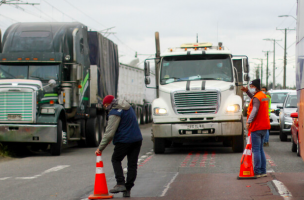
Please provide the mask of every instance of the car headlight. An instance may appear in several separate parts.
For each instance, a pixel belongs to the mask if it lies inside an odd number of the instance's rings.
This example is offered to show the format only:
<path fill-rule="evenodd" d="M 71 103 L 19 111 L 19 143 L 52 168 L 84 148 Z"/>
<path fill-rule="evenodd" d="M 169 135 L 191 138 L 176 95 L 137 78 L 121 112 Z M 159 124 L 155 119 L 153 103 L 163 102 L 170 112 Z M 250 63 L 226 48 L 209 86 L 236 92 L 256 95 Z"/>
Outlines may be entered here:
<path fill-rule="evenodd" d="M 229 105 L 226 109 L 227 112 L 232 113 L 238 112 L 240 110 L 240 106 L 237 104 L 233 104 L 235 105 Z"/>
<path fill-rule="evenodd" d="M 154 115 L 166 115 L 167 114 L 167 110 L 164 108 L 154 108 Z"/>
<path fill-rule="evenodd" d="M 284 113 L 285 118 L 286 117 L 290 117 L 290 114 L 292 113 Z"/>
<path fill-rule="evenodd" d="M 41 111 L 42 114 L 55 114 L 55 108 L 42 108 Z"/>

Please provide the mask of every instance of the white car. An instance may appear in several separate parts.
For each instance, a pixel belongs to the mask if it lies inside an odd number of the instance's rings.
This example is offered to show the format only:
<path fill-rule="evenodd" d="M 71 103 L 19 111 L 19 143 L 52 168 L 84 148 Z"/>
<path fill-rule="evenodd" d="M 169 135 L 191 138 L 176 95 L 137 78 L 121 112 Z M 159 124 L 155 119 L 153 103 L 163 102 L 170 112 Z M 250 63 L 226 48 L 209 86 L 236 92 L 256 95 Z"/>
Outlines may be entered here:
<path fill-rule="evenodd" d="M 293 90 L 270 90 L 269 92 L 271 95 L 271 109 L 270 120 L 271 128 L 272 130 L 281 128 L 280 127 L 280 122 L 279 118 L 280 110 L 277 106 L 282 107 L 286 97 L 288 93 L 295 91 Z"/>
<path fill-rule="evenodd" d="M 286 98 L 282 107 L 277 107 L 280 109 L 281 109 L 279 118 L 280 124 L 280 140 L 283 141 L 287 141 L 287 135 L 290 135 L 291 133 L 292 117 L 291 119 L 290 114 L 296 112 L 297 108 L 297 95 L 296 91 L 295 91 L 288 93 L 288 94 Z"/>

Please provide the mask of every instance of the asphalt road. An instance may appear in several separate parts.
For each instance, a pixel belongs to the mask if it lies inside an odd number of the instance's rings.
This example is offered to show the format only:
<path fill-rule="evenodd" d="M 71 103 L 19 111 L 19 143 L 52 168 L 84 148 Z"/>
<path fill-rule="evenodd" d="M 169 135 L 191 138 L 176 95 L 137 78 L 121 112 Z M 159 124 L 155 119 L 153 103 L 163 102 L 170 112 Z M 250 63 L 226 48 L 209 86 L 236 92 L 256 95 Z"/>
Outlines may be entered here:
<path fill-rule="evenodd" d="M 136 182 L 131 194 L 134 199 L 213 199 L 241 200 L 262 199 L 268 200 L 277 199 L 304 199 L 304 162 L 291 151 L 291 142 L 280 142 L 278 134 L 273 132 L 270 137 L 270 146 L 266 148 L 268 177 L 248 180 L 237 180 L 242 153 L 233 153 L 230 147 L 225 147 L 220 143 L 204 143 L 192 145 L 188 144 L 181 147 L 167 148 L 165 154 L 156 155 L 152 152 L 151 131 L 151 124 L 141 126 L 144 139 L 140 155 L 138 174 Z M 96 157 L 94 153 L 96 148 L 70 148 L 64 150 L 61 156 L 55 157 L 51 156 L 46 152 L 34 152 L 18 158 L 6 159 L 0 159 L 0 200 L 6 200 L 75 200 L 83 200 L 93 193 L 95 176 L 95 167 Z M 110 189 L 116 184 L 111 163 L 111 156 L 113 149 L 112 143 L 103 153 L 104 168 L 106 175 L 108 188 Z M 122 198 L 122 194 L 115 194 L 114 198 Z M 122 166 L 126 166 L 125 160 Z"/>

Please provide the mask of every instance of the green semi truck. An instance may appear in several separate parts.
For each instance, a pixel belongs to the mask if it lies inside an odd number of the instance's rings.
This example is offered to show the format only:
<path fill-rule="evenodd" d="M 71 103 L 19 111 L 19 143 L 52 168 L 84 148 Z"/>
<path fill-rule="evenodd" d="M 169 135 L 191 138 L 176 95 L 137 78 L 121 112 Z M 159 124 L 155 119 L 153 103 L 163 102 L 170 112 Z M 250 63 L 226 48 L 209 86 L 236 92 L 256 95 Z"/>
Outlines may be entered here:
<path fill-rule="evenodd" d="M 101 140 L 106 122 L 106 114 L 102 106 L 102 98 L 108 94 L 117 95 L 119 66 L 117 45 L 97 32 L 88 31 L 86 26 L 78 22 L 66 23 L 50 23 L 17 23 L 10 26 L 4 34 L 0 46 L 0 143 L 16 143 L 29 144 L 36 149 L 46 149 L 50 146 L 51 155 L 60 155 L 63 148 L 76 144 L 84 146 L 96 147 Z"/>

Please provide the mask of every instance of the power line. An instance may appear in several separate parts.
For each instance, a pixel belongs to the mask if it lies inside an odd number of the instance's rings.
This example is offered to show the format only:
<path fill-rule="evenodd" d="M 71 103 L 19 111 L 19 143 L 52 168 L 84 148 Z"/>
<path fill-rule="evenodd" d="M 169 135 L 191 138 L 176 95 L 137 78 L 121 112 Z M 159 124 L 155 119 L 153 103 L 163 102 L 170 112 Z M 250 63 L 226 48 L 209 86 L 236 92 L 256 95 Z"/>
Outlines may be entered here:
<path fill-rule="evenodd" d="M 49 20 L 41 16 L 40 17 L 35 14 L 32 13 L 32 12 L 20 7 L 21 6 L 15 5 L 11 5 L 9 6 L 15 7 L 15 8 L 23 11 L 24 12 L 34 16 L 42 19 L 46 21 L 50 21 Z"/>
<path fill-rule="evenodd" d="M 45 0 L 41 0 L 43 1 L 54 9 L 55 9 L 64 15 L 75 21 L 79 21 L 70 16 L 61 11 L 49 3 Z"/>
<path fill-rule="evenodd" d="M 106 26 L 100 23 L 100 22 L 93 18 L 88 15 L 76 7 L 68 1 L 66 0 L 64 0 L 64 1 L 80 12 L 84 15 L 91 19 L 99 24 L 104 27 L 106 27 Z"/>
<path fill-rule="evenodd" d="M 41 12 L 42 13 L 46 16 L 55 21 L 58 21 L 56 20 L 52 17 L 47 14 L 40 9 L 42 8 L 38 9 L 38 8 L 34 6 L 34 8 Z"/>

